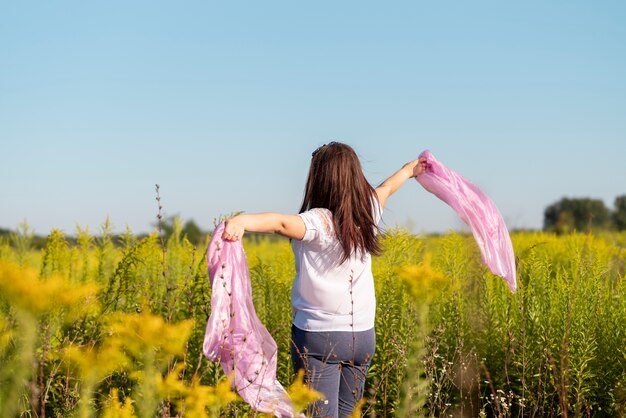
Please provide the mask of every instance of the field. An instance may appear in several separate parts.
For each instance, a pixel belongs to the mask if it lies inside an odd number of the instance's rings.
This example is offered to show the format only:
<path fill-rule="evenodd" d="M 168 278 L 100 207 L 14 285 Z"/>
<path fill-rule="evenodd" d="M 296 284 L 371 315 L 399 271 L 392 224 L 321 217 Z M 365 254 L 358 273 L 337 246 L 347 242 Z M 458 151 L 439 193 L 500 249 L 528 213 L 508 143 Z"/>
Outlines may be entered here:
<path fill-rule="evenodd" d="M 511 294 L 503 281 L 485 270 L 472 237 L 453 233 L 441 236 L 416 236 L 400 230 L 388 230 L 382 238 L 385 252 L 374 260 L 377 295 L 377 349 L 368 378 L 362 415 L 379 417 L 450 416 L 550 417 L 565 416 L 626 416 L 626 235 L 622 233 L 555 235 L 522 231 L 511 235 L 518 260 L 518 294 Z M 17 234 L 0 244 L 0 417 L 51 417 L 256 416 L 248 407 L 233 395 L 219 365 L 209 363 L 200 352 L 211 298 L 205 256 L 206 244 L 194 248 L 176 229 L 165 243 L 157 233 L 141 239 L 129 233 L 115 246 L 106 226 L 96 238 L 81 229 L 71 245 L 61 231 L 52 231 L 43 251 L 34 251 L 29 233 Z M 245 244 L 253 282 L 253 297 L 257 313 L 279 345 L 278 378 L 287 388 L 295 380 L 289 357 L 290 318 L 290 287 L 294 275 L 293 258 L 287 241 L 263 236 L 246 236 Z M 290 392 L 305 404 L 306 392 L 296 383 Z"/>

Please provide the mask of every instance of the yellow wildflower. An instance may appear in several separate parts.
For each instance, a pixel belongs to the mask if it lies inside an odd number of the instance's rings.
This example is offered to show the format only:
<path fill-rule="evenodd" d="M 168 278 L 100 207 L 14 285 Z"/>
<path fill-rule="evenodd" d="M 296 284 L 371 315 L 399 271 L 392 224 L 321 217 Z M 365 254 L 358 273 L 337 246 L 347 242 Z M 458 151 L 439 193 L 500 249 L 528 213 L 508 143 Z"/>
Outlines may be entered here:
<path fill-rule="evenodd" d="M 365 403 L 365 399 L 363 397 L 357 404 L 355 407 L 351 416 L 351 418 L 361 418 L 362 414 L 362 408 Z"/>
<path fill-rule="evenodd" d="M 427 252 L 424 256 L 422 263 L 418 265 L 411 265 L 405 266 L 399 269 L 399 276 L 408 284 L 409 290 L 414 297 L 424 301 L 429 301 L 434 298 L 448 281 L 443 274 L 433 269 L 431 264 L 432 254 Z"/>
<path fill-rule="evenodd" d="M 214 387 L 201 385 L 198 378 L 193 378 L 189 387 L 181 378 L 181 372 L 185 368 L 185 364 L 180 363 L 164 378 L 158 374 L 156 384 L 160 397 L 169 399 L 183 411 L 185 417 L 194 418 L 208 418 L 207 410 L 216 411 L 237 399 L 236 393 L 232 390 L 231 383 L 231 379 L 227 379 L 223 380 Z"/>
<path fill-rule="evenodd" d="M 159 372 L 156 377 L 156 386 L 161 398 L 165 399 L 182 397 L 186 396 L 188 389 L 184 381 L 180 379 L 180 375 L 185 368 L 185 363 L 178 363 L 174 369 L 164 378 L 163 378 Z"/>
<path fill-rule="evenodd" d="M 232 390 L 230 379 L 224 379 L 214 387 L 201 385 L 198 379 L 194 378 L 185 398 L 184 403 L 185 416 L 191 418 L 208 418 L 207 412 L 207 408 L 213 412 L 211 416 L 216 415 L 219 409 L 236 400 L 238 395 Z"/>
<path fill-rule="evenodd" d="M 288 394 L 291 400 L 296 413 L 305 410 L 309 404 L 318 400 L 323 399 L 323 395 L 315 390 L 311 389 L 308 385 L 304 383 L 304 371 L 300 369 L 294 381 L 288 389 Z"/>
<path fill-rule="evenodd" d="M 109 375 L 114 371 L 126 368 L 130 363 L 120 346 L 114 342 L 106 339 L 104 343 L 101 347 L 85 347 L 71 346 L 64 349 L 63 352 L 64 359 L 78 368 L 80 375 L 86 380 L 90 382 L 95 382 Z"/>
<path fill-rule="evenodd" d="M 182 355 L 187 341 L 193 328 L 194 321 L 190 319 L 174 324 L 168 323 L 161 317 L 146 310 L 138 314 L 115 314 L 111 316 L 108 329 L 112 338 L 117 340 L 133 355 L 138 358 L 144 357 L 147 350 L 155 350 L 163 355 Z"/>
<path fill-rule="evenodd" d="M 134 412 L 133 401 L 129 396 L 126 396 L 123 404 L 120 404 L 118 400 L 118 389 L 112 388 L 110 394 L 110 400 L 107 401 L 101 416 L 103 418 L 135 418 L 136 416 Z"/>
<path fill-rule="evenodd" d="M 96 296 L 99 286 L 94 283 L 72 284 L 65 277 L 58 275 L 53 275 L 43 280 L 39 279 L 37 273 L 31 268 L 22 268 L 15 264 L 7 262 L 0 262 L 0 295 L 7 300 L 10 305 L 34 315 L 43 315 L 64 308 L 69 308 L 69 319 L 97 308 Z"/>
<path fill-rule="evenodd" d="M 9 324 L 4 318 L 0 316 L 0 356 L 11 342 L 13 338 L 13 331 L 9 328 Z"/>

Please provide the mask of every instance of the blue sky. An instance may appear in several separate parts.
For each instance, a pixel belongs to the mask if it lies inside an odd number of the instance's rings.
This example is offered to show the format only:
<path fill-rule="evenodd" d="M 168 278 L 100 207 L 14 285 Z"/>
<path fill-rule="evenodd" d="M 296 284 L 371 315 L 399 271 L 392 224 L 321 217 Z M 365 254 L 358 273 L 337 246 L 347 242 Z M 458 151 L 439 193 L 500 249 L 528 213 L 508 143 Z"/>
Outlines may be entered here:
<path fill-rule="evenodd" d="M 33 3 L 4 1 L 0 8 L 0 227 L 15 228 L 24 218 L 40 235 L 58 227 L 71 234 L 77 225 L 96 231 L 107 216 L 119 232 L 127 225 L 137 233 L 151 230 L 156 214 L 154 183 L 160 184 L 165 214 L 193 218 L 202 228 L 210 228 L 218 215 L 240 210 L 298 212 L 312 150 L 333 139 L 351 144 L 360 155 L 367 178 L 375 185 L 427 148 L 441 161 L 478 185 L 495 201 L 510 228 L 541 228 L 544 208 L 564 196 L 601 198 L 611 208 L 615 197 L 626 192 L 626 3 L 619 1 L 437 2 L 265 1 L 261 2 L 63 1 Z M 383 220 L 387 226 L 410 226 L 414 232 L 439 232 L 463 227 L 449 208 L 411 180 L 390 200 Z"/>

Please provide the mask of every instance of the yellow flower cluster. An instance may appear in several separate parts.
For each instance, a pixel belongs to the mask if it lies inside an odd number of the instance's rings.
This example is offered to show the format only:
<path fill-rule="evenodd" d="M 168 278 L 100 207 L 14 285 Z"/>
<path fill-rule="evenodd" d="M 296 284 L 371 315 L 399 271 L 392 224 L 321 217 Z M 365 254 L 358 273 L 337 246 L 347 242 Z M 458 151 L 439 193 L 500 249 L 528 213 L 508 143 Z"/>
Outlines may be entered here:
<path fill-rule="evenodd" d="M 432 253 L 426 252 L 421 263 L 417 265 L 408 265 L 400 267 L 398 270 L 399 275 L 407 285 L 412 296 L 420 301 L 428 302 L 432 300 L 442 289 L 449 281 L 441 272 L 434 270 L 431 263 L 432 259 Z"/>
<path fill-rule="evenodd" d="M 166 322 L 161 316 L 155 315 L 144 309 L 141 313 L 132 314 L 116 313 L 109 317 L 108 330 L 109 337 L 125 347 L 128 353 L 136 358 L 141 358 L 145 356 L 147 350 L 152 350 L 163 356 L 171 356 L 182 355 L 187 341 L 193 328 L 194 321 L 190 319 L 175 324 Z"/>
<path fill-rule="evenodd" d="M 97 284 L 88 282 L 81 284 L 71 283 L 62 276 L 57 274 L 51 276 L 45 279 L 40 279 L 33 268 L 23 268 L 10 262 L 0 261 L 0 293 L 13 307 L 37 316 L 44 315 L 62 309 L 66 309 L 68 313 L 67 321 L 79 315 L 94 311 L 97 307 L 96 295 L 99 288 Z"/>
<path fill-rule="evenodd" d="M 71 346 L 64 349 L 63 354 L 65 360 L 76 367 L 83 379 L 89 382 L 95 382 L 109 375 L 115 371 L 124 369 L 130 365 L 130 361 L 124 353 L 121 346 L 118 341 L 108 339 L 99 347 L 83 347 Z"/>
<path fill-rule="evenodd" d="M 322 394 L 312 389 L 304 383 L 304 371 L 300 369 L 294 381 L 288 389 L 288 394 L 292 402 L 294 409 L 294 411 L 299 412 L 305 409 L 309 404 L 323 398 Z"/>
<path fill-rule="evenodd" d="M 106 403 L 103 411 L 101 417 L 104 418 L 134 418 L 136 417 L 131 397 L 127 396 L 125 399 L 123 404 L 120 404 L 118 400 L 118 389 L 111 389 L 110 398 Z"/>
<path fill-rule="evenodd" d="M 9 326 L 9 323 L 0 315 L 0 355 L 2 355 L 4 351 L 10 343 L 13 337 L 13 333 Z"/>
<path fill-rule="evenodd" d="M 193 377 L 190 385 L 187 385 L 182 379 L 182 375 L 186 364 L 180 363 L 164 378 L 158 373 L 156 377 L 156 386 L 160 397 L 164 399 L 170 399 L 186 417 L 193 418 L 208 418 L 207 410 L 212 412 L 211 415 L 216 415 L 220 408 L 236 400 L 237 396 L 233 391 L 231 385 L 231 379 L 227 379 L 223 380 L 214 387 L 202 385 L 196 377 Z"/>

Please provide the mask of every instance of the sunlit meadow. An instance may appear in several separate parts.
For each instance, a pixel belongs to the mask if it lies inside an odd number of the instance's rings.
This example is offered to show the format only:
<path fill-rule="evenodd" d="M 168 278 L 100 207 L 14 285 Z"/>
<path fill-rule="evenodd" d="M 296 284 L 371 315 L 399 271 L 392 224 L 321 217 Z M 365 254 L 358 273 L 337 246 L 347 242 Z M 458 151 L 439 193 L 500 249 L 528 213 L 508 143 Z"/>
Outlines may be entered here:
<path fill-rule="evenodd" d="M 518 265 L 518 294 L 511 294 L 504 281 L 490 274 L 480 262 L 479 252 L 471 236 L 452 233 L 440 236 L 416 236 L 401 230 L 389 230 L 381 237 L 385 252 L 373 261 L 377 292 L 377 347 L 360 413 L 369 417 L 460 416 L 538 417 L 577 416 L 624 416 L 626 410 L 626 237 L 623 233 L 555 235 L 529 232 L 512 234 Z M 79 227 L 71 244 L 61 231 L 52 231 L 43 250 L 34 250 L 30 230 L 25 226 L 0 245 L 0 417 L 36 417 L 244 417 L 257 415 L 231 391 L 229 381 L 219 366 L 204 359 L 201 346 L 210 307 L 211 290 L 206 270 L 205 253 L 208 241 L 195 247 L 180 232 L 180 224 L 166 242 L 156 233 L 142 239 L 129 232 L 115 243 L 106 222 L 95 237 Z M 290 289 L 295 270 L 288 241 L 254 234 L 244 239 L 253 283 L 253 297 L 257 313 L 279 345 L 278 378 L 289 390 L 301 410 L 314 398 L 294 375 L 289 358 L 290 323 Z"/>

